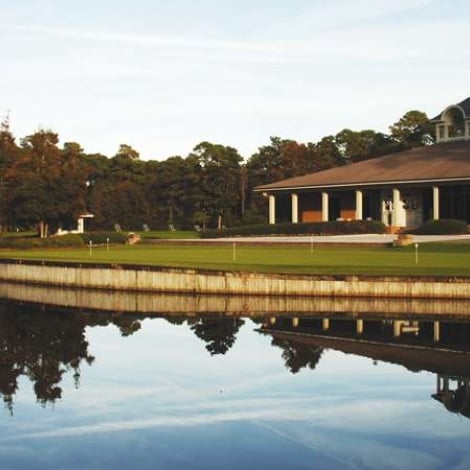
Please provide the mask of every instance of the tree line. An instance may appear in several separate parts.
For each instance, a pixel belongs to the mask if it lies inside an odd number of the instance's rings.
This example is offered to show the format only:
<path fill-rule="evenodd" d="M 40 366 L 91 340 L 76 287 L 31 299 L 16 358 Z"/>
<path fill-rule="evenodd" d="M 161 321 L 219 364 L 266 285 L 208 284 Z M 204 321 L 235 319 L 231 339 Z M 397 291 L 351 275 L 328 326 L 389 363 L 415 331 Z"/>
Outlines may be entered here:
<path fill-rule="evenodd" d="M 173 156 L 162 161 L 142 161 L 137 151 L 124 143 L 112 158 L 101 154 L 86 154 L 78 142 L 66 142 L 60 147 L 58 133 L 41 129 L 17 141 L 10 129 L 9 119 L 5 119 L 0 126 L 0 226 L 2 231 L 37 227 L 42 237 L 55 233 L 59 227 L 63 229 L 75 228 L 78 215 L 89 212 L 95 215 L 90 225 L 93 230 L 110 230 L 118 223 L 125 230 L 142 230 L 144 223 L 153 229 L 166 228 L 170 224 L 179 229 L 232 226 L 266 222 L 266 201 L 263 196 L 252 191 L 255 186 L 372 158 L 434 142 L 430 121 L 421 111 L 409 111 L 390 127 L 387 134 L 370 130 L 356 131 L 345 129 L 334 135 L 324 137 L 317 142 L 300 143 L 294 140 L 271 137 L 269 142 L 245 160 L 235 148 L 206 141 L 200 143 L 186 156 Z"/>

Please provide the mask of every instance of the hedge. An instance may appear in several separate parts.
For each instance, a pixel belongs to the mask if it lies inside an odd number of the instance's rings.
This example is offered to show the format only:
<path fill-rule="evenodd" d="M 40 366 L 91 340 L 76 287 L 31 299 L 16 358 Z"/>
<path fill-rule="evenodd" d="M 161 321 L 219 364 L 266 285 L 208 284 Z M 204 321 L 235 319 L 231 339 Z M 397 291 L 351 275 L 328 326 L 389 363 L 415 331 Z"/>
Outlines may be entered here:
<path fill-rule="evenodd" d="M 207 230 L 202 233 L 202 238 L 212 238 L 238 236 L 277 235 L 305 235 L 309 234 L 322 235 L 362 234 L 372 233 L 381 234 L 385 232 L 385 226 L 382 222 L 376 221 L 366 221 L 359 220 L 355 221 L 338 221 L 322 222 L 300 223 L 295 224 L 291 223 L 287 223 L 255 225 L 251 225 L 233 228 L 225 229 L 221 231 L 215 230 Z"/>
<path fill-rule="evenodd" d="M 93 244 L 98 245 L 100 244 L 105 245 L 109 239 L 109 243 L 120 244 L 126 243 L 128 238 L 127 233 L 109 232 L 89 232 L 82 234 L 69 234 L 58 236 L 54 236 L 46 238 L 33 237 L 29 236 L 23 237 L 0 237 L 0 248 L 26 249 L 33 248 L 53 248 L 78 247 L 88 245 L 91 239 Z"/>
<path fill-rule="evenodd" d="M 429 220 L 424 223 L 417 229 L 413 233 L 417 234 L 430 235 L 446 235 L 465 234 L 469 233 L 468 227 L 469 227 L 467 222 L 462 220 L 452 219 L 441 219 L 439 220 Z"/>
<path fill-rule="evenodd" d="M 93 244 L 106 244 L 109 240 L 109 243 L 118 244 L 123 244 L 127 242 L 128 236 L 127 232 L 104 231 L 102 232 L 88 232 L 81 234 L 84 243 L 88 245 L 91 240 Z"/>
<path fill-rule="evenodd" d="M 69 234 L 65 235 L 46 238 L 32 237 L 0 237 L 0 248 L 26 249 L 33 248 L 53 248 L 78 247 L 84 245 L 83 239 L 77 234 Z"/>

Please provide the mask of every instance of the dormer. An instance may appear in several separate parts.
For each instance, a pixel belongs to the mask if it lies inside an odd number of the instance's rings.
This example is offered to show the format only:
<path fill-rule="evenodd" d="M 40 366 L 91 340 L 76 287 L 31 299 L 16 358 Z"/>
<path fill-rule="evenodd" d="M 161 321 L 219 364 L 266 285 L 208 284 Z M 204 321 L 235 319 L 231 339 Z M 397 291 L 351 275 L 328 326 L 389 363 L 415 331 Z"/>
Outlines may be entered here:
<path fill-rule="evenodd" d="M 448 106 L 442 113 L 431 120 L 436 126 L 436 143 L 463 140 L 470 140 L 470 98 L 467 99 L 457 104 Z"/>

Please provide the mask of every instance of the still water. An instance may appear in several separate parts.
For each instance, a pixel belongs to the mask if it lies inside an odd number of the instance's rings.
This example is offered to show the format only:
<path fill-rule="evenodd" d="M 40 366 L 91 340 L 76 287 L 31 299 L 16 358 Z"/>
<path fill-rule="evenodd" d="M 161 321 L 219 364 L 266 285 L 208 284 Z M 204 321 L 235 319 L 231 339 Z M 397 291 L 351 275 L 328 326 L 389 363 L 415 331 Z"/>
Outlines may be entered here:
<path fill-rule="evenodd" d="M 436 322 L 436 317 L 398 318 L 381 315 L 319 315 L 259 314 L 248 317 L 223 314 L 189 315 L 112 314 L 2 300 L 0 304 L 0 391 L 4 404 L 0 428 L 0 466 L 1 470 L 26 469 L 381 469 L 470 469 L 470 324 L 461 318 Z"/>

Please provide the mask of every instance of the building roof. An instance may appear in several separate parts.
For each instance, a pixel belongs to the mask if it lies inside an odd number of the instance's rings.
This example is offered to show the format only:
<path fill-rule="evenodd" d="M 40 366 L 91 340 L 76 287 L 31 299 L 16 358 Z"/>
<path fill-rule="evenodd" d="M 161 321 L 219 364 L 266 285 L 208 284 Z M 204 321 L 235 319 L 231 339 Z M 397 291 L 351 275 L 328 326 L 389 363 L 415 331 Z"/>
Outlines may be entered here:
<path fill-rule="evenodd" d="M 431 119 L 431 122 L 441 121 L 442 120 L 442 116 L 447 109 L 454 107 L 458 107 L 462 109 L 464 113 L 464 118 L 466 119 L 470 119 L 470 97 L 457 104 L 449 106 L 444 110 L 437 116 Z"/>
<path fill-rule="evenodd" d="M 254 191 L 276 191 L 298 189 L 313 189 L 370 186 L 398 183 L 443 182 L 470 180 L 470 141 L 457 141 L 416 148 L 348 165 L 288 179 L 256 187 Z"/>

